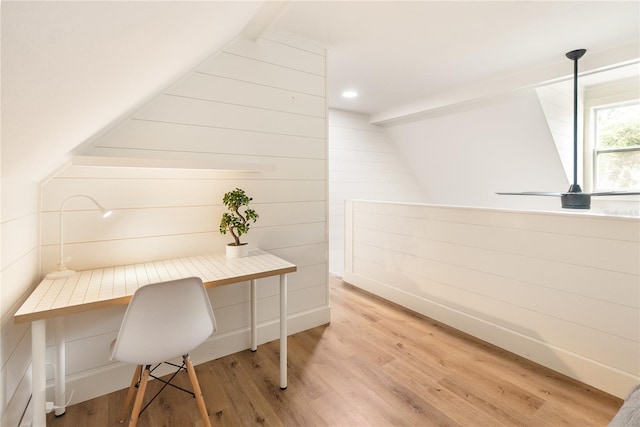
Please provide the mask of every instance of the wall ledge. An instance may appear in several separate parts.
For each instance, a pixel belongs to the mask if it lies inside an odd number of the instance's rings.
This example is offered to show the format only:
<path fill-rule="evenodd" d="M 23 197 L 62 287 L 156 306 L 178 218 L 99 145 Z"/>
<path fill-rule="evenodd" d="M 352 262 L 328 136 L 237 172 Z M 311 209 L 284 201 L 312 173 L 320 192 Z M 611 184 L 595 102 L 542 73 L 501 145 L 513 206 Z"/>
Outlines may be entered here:
<path fill-rule="evenodd" d="M 253 163 L 235 163 L 214 161 L 198 159 L 180 159 L 158 158 L 119 157 L 111 156 L 82 156 L 78 155 L 71 158 L 71 166 L 108 167 L 121 167 L 140 168 L 163 169 L 191 169 L 212 170 L 242 172 L 263 172 L 276 170 L 273 165 Z"/>

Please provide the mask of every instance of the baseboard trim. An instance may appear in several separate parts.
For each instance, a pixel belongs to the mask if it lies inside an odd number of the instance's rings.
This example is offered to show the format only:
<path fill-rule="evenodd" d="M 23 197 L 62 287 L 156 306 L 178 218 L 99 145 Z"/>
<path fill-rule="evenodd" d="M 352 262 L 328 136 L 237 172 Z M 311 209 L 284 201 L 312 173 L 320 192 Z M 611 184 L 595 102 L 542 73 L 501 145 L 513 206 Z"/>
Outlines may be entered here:
<path fill-rule="evenodd" d="M 618 397 L 624 398 L 640 379 L 630 374 L 577 354 L 543 342 L 464 312 L 430 300 L 352 272 L 344 272 L 344 281 L 357 287 L 457 329 L 558 372 Z"/>

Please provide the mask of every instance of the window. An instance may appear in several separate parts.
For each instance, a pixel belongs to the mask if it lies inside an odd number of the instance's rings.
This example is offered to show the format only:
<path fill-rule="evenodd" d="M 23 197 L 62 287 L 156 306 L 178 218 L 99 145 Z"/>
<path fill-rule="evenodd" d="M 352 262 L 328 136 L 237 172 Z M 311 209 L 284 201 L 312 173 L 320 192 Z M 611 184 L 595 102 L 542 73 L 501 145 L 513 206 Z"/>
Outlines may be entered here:
<path fill-rule="evenodd" d="M 584 174 L 584 183 L 587 191 L 640 191 L 640 86 L 637 78 L 629 78 L 586 87 L 584 95 L 585 119 Z"/>
<path fill-rule="evenodd" d="M 593 186 L 596 191 L 617 190 L 635 190 L 640 189 L 640 103 L 617 104 L 593 109 L 593 127 L 594 143 L 592 160 L 593 164 Z"/>

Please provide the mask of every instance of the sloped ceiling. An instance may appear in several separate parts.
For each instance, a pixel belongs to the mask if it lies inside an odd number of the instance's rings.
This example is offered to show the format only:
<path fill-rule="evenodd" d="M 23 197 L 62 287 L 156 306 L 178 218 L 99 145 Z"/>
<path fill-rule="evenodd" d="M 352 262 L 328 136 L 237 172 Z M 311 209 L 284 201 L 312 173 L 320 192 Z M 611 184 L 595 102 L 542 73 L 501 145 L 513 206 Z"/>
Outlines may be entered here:
<path fill-rule="evenodd" d="M 2 38 L 2 179 L 18 178 L 38 181 L 50 174 L 63 163 L 68 153 L 86 140 L 133 110 L 238 36 L 260 9 L 262 1 L 219 2 L 155 1 L 68 1 L 2 1 L 0 10 Z"/>
<path fill-rule="evenodd" d="M 127 116 L 249 28 L 249 36 L 257 36 L 264 29 L 285 33 L 328 47 L 328 98 L 331 107 L 370 114 L 373 122 L 380 123 L 545 80 L 571 76 L 571 66 L 563 53 L 576 48 L 588 48 L 580 69 L 590 70 L 640 59 L 640 3 L 636 1 L 497 2 L 475 1 L 199 1 L 1 1 L 0 6 L 2 41 L 2 178 L 25 175 L 36 182 L 55 171 L 75 148 Z M 346 88 L 359 89 L 360 97 L 348 101 L 339 96 Z M 277 4 L 275 12 L 263 13 L 266 5 Z"/>

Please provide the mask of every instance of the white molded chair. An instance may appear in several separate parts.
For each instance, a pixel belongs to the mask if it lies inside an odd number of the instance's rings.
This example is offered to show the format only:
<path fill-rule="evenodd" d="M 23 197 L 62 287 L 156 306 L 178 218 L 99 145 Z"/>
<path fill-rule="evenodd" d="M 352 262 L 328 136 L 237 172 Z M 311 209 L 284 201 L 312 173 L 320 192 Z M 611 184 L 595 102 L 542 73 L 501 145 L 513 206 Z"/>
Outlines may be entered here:
<path fill-rule="evenodd" d="M 186 368 L 193 389 L 193 393 L 176 386 L 167 381 L 159 380 L 165 383 L 161 390 L 170 385 L 192 394 L 195 398 L 205 426 L 210 426 L 208 414 L 198 381 L 188 353 L 204 342 L 217 328 L 213 311 L 202 280 L 195 277 L 146 285 L 138 289 L 134 294 L 125 314 L 117 339 L 111 345 L 111 359 L 137 365 L 119 420 L 123 423 L 130 406 L 136 386 L 138 390 L 128 426 L 136 426 L 140 414 L 146 407 L 141 409 L 147 382 L 150 377 L 158 379 L 150 373 L 161 364 L 172 359 L 182 356 L 183 363 L 174 375 Z"/>

